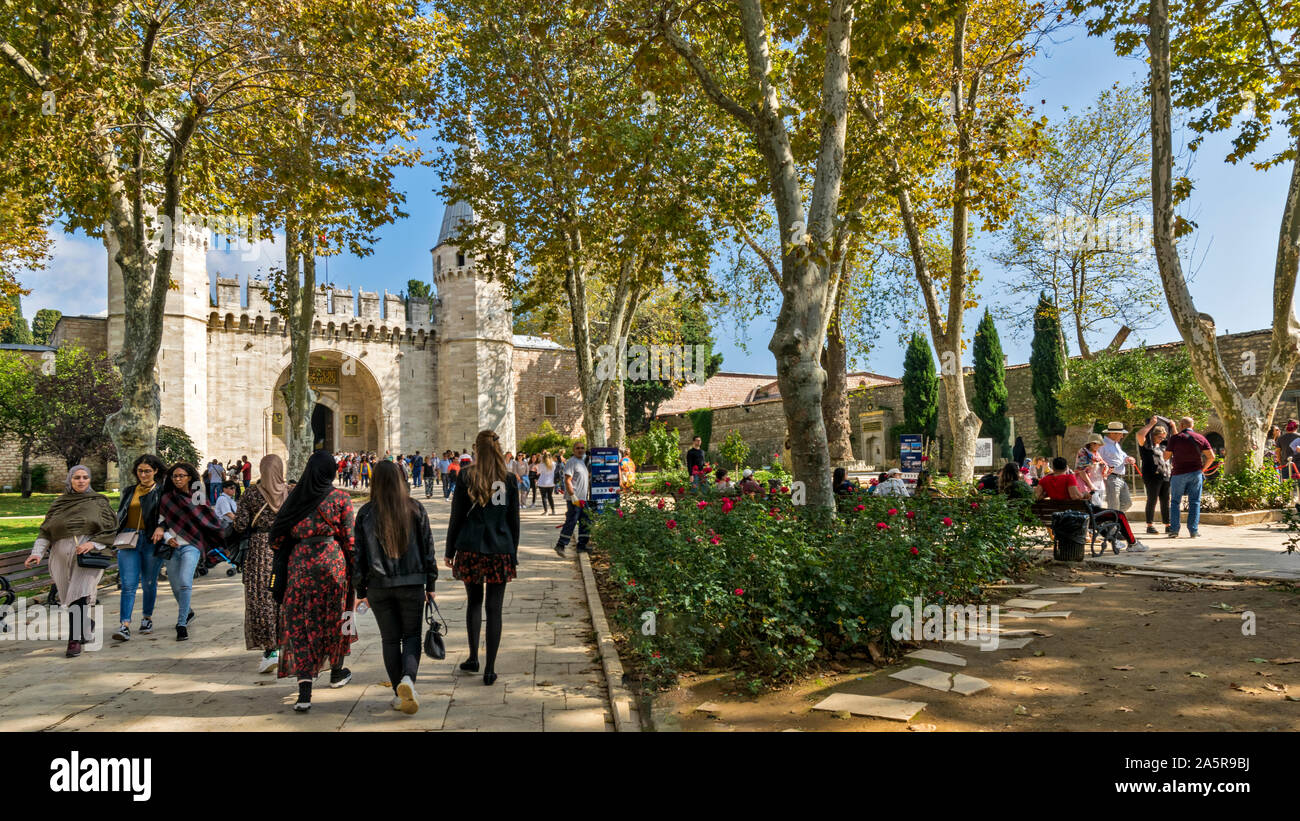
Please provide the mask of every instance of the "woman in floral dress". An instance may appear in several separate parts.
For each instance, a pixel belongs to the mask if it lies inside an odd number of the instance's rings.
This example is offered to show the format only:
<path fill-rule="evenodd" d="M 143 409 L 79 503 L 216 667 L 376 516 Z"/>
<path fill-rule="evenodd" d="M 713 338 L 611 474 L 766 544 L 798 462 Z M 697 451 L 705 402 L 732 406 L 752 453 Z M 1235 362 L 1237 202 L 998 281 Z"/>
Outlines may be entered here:
<path fill-rule="evenodd" d="M 302 713 L 310 709 L 312 681 L 327 662 L 331 666 L 330 687 L 337 688 L 348 684 L 352 672 L 342 665 L 352 642 L 356 640 L 356 630 L 345 630 L 345 612 L 351 613 L 355 597 L 352 582 L 354 512 L 348 491 L 332 487 L 338 466 L 331 454 L 322 450 L 312 454 L 299 482 L 290 492 L 275 521 L 270 536 L 270 545 L 276 553 L 273 574 L 284 579 L 280 615 L 279 643 L 280 651 L 278 678 L 296 676 L 300 692 L 294 710 Z"/>
<path fill-rule="evenodd" d="M 257 672 L 266 673 L 274 671 L 278 664 L 278 626 L 279 608 L 271 594 L 270 586 L 273 558 L 269 537 L 272 526 L 289 493 L 289 489 L 285 481 L 283 460 L 276 454 L 264 456 L 259 465 L 259 480 L 243 494 L 235 513 L 234 527 L 237 534 L 247 534 L 249 544 L 242 566 L 242 576 L 245 589 L 245 638 L 247 650 L 260 650 L 263 654 Z"/>

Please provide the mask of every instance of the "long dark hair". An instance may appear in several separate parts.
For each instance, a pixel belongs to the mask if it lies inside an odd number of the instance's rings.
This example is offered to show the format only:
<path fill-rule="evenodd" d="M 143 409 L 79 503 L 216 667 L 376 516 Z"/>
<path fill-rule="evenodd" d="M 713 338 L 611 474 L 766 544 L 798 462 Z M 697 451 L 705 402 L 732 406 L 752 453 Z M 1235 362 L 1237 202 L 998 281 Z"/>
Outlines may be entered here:
<path fill-rule="evenodd" d="M 138 467 L 142 464 L 148 464 L 155 471 L 154 484 L 160 486 L 165 479 L 162 474 L 167 471 L 166 466 L 160 458 L 153 454 L 142 454 L 135 459 L 131 468 L 131 474 L 137 486 L 139 483 L 139 478 L 137 474 Z"/>
<path fill-rule="evenodd" d="M 186 462 L 178 462 L 166 469 L 166 474 L 163 486 L 163 493 L 177 489 L 172 479 L 172 475 L 178 468 L 186 471 L 189 477 L 185 487 L 181 492 L 185 495 L 189 495 L 193 492 L 194 484 L 199 481 L 199 475 L 197 469 L 192 465 Z"/>
<path fill-rule="evenodd" d="M 1005 494 L 1009 493 L 1009 490 L 1022 481 L 1020 477 L 1020 471 L 1015 462 L 1008 462 L 1000 470 L 998 476 L 998 490 Z"/>
<path fill-rule="evenodd" d="M 499 438 L 495 431 L 489 429 L 481 431 L 477 436 L 474 447 L 475 451 L 473 465 L 462 477 L 471 501 L 484 506 L 488 504 L 492 497 L 493 487 L 496 482 L 505 482 L 508 474 L 503 453 L 500 447 Z"/>
<path fill-rule="evenodd" d="M 387 461 L 377 464 L 372 479 L 370 504 L 374 506 L 378 539 L 385 555 L 392 559 L 401 557 L 407 550 L 412 517 L 416 503 L 410 497 L 408 488 L 395 464 Z"/>

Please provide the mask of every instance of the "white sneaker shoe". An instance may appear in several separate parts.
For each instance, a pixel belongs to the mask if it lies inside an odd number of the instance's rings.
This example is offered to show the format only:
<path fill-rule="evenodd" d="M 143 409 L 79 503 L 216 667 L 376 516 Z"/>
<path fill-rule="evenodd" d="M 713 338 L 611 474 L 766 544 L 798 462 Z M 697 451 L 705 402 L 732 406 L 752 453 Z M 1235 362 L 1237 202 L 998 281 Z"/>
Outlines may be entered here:
<path fill-rule="evenodd" d="M 1135 542 L 1129 545 L 1126 552 L 1146 552 L 1149 548 L 1140 542 Z"/>
<path fill-rule="evenodd" d="M 278 668 L 278 651 L 269 656 L 265 656 L 260 660 L 257 673 L 262 674 L 273 672 Z"/>
<path fill-rule="evenodd" d="M 403 702 L 401 698 L 397 696 L 394 696 L 390 704 L 391 708 L 396 711 L 401 711 Z"/>
<path fill-rule="evenodd" d="M 409 676 L 404 676 L 397 688 L 397 697 L 400 702 L 399 710 L 408 715 L 415 714 L 419 708 L 419 704 L 417 695 L 414 689 L 413 682 Z"/>

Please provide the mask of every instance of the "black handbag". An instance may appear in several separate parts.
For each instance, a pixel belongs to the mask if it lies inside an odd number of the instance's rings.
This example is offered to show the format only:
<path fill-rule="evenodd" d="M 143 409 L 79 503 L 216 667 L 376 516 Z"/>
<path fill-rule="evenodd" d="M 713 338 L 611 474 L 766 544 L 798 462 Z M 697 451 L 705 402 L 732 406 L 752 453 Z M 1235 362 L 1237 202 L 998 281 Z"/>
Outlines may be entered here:
<path fill-rule="evenodd" d="M 443 637 L 448 631 L 447 625 L 441 621 L 441 614 L 437 607 L 436 602 L 426 600 L 425 613 L 425 619 L 429 627 L 424 640 L 424 651 L 431 658 L 438 660 L 445 660 L 446 652 Z M 435 611 L 437 615 L 436 620 L 434 615 Z"/>
<path fill-rule="evenodd" d="M 77 564 L 79 567 L 93 569 L 107 569 L 112 563 L 115 556 L 111 550 L 105 549 L 103 550 L 92 550 L 85 553 L 80 553 L 76 555 Z"/>

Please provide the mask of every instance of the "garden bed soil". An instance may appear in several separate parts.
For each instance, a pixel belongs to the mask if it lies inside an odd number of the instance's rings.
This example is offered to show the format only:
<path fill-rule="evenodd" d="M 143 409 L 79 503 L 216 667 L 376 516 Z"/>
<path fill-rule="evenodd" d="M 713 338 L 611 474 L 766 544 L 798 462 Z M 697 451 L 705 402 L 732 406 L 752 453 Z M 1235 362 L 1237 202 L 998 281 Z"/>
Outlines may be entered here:
<path fill-rule="evenodd" d="M 653 694 L 652 722 L 659 731 L 892 731 L 1095 731 L 1295 731 L 1300 723 L 1300 693 L 1300 663 L 1280 664 L 1269 660 L 1300 659 L 1300 587 L 1254 582 L 1223 591 L 1098 569 L 1052 565 L 1032 571 L 1024 581 L 1042 586 L 1106 582 L 1051 609 L 1071 609 L 1070 619 L 1003 620 L 1003 627 L 1038 629 L 1050 635 L 1036 637 L 1025 649 L 987 652 L 945 643 L 936 647 L 963 655 L 969 662 L 960 672 L 989 681 L 991 688 L 969 696 L 938 692 L 892 679 L 887 676 L 914 663 L 910 661 L 881 667 L 858 654 L 833 661 L 830 667 L 791 686 L 753 698 L 740 693 L 728 672 L 682 676 L 676 688 Z M 811 706 L 837 692 L 923 701 L 928 706 L 907 723 L 814 711 Z M 597 581 L 607 612 L 614 612 L 606 561 L 597 561 Z M 637 686 L 636 658 L 615 634 L 631 686 Z M 1243 610 L 1254 613 L 1256 636 L 1243 636 Z M 710 701 L 717 709 L 710 714 L 695 709 Z"/>

